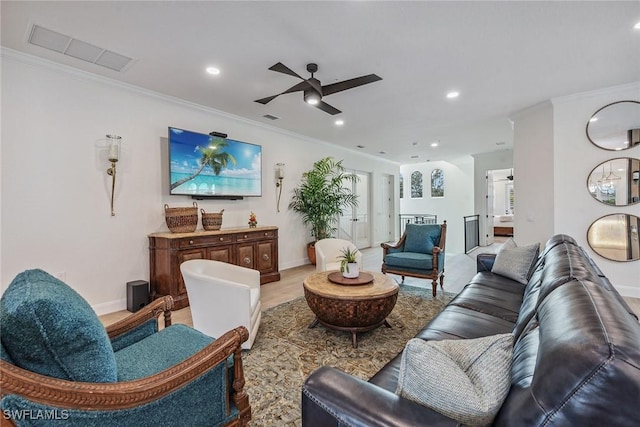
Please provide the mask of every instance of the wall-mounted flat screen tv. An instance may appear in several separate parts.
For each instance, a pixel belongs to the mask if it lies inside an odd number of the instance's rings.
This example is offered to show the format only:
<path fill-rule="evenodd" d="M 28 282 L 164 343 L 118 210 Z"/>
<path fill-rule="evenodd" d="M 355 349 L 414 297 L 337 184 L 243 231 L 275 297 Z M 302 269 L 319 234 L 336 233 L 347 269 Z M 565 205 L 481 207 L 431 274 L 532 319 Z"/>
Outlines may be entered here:
<path fill-rule="evenodd" d="M 240 198 L 250 196 L 261 196 L 261 146 L 231 139 L 194 132 L 173 127 L 169 128 L 170 195 L 188 195 L 194 198 Z"/>

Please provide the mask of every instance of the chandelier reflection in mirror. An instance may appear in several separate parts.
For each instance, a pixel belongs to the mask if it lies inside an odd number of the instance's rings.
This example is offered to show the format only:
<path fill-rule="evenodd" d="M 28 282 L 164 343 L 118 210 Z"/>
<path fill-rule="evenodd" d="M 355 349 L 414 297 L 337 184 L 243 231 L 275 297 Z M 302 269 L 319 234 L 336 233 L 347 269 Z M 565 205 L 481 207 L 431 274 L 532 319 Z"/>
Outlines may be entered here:
<path fill-rule="evenodd" d="M 596 166 L 587 178 L 587 188 L 592 197 L 605 204 L 616 206 L 626 206 L 640 202 L 640 180 L 635 178 L 635 172 L 640 169 L 640 159 L 630 158 L 616 158 L 604 162 Z"/>

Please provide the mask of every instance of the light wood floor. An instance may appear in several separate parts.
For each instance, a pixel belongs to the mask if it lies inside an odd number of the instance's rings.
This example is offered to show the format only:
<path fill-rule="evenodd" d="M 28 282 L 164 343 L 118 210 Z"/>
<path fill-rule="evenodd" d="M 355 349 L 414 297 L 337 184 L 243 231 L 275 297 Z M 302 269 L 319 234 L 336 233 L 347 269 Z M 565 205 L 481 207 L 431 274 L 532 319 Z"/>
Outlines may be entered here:
<path fill-rule="evenodd" d="M 261 297 L 262 311 L 304 295 L 302 284 L 305 277 L 315 271 L 315 266 L 310 264 L 281 271 L 281 280 L 263 285 L 261 289 Z M 491 246 L 479 248 L 467 255 L 461 254 L 446 257 L 445 271 L 444 290 L 453 293 L 457 293 L 466 285 L 476 272 L 475 254 L 486 252 L 497 252 L 504 239 L 495 239 L 498 241 Z M 380 271 L 382 260 L 382 250 L 379 246 L 362 250 L 363 260 L 363 270 Z M 190 307 L 172 312 L 172 323 L 182 323 L 192 326 Z M 127 309 L 101 316 L 103 324 L 108 325 L 131 314 Z M 404 283 L 431 289 L 431 281 L 407 277 Z M 632 298 L 624 298 L 636 314 L 640 316 L 640 299 Z M 400 276 L 390 275 L 400 282 Z M 438 287 L 438 292 L 442 291 Z"/>

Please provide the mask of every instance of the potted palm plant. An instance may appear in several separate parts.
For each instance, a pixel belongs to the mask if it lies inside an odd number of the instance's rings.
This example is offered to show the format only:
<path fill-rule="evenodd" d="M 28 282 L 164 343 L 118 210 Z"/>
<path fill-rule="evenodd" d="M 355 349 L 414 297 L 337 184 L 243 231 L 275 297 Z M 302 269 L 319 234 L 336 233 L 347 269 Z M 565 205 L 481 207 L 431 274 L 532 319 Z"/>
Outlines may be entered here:
<path fill-rule="evenodd" d="M 337 230 L 336 225 L 340 215 L 344 209 L 357 206 L 357 197 L 346 184 L 357 182 L 357 175 L 347 172 L 342 164 L 342 160 L 337 161 L 332 157 L 326 157 L 315 162 L 310 170 L 303 173 L 299 186 L 293 190 L 293 195 L 288 208 L 301 214 L 303 223 L 311 228 L 311 235 L 315 240 L 307 245 L 310 262 L 315 265 L 315 241 L 332 237 Z"/>
<path fill-rule="evenodd" d="M 340 250 L 341 254 L 338 258 L 340 261 L 340 270 L 344 278 L 355 278 L 359 276 L 359 269 L 357 261 L 357 256 L 359 252 L 357 249 L 353 250 L 347 247 Z"/>

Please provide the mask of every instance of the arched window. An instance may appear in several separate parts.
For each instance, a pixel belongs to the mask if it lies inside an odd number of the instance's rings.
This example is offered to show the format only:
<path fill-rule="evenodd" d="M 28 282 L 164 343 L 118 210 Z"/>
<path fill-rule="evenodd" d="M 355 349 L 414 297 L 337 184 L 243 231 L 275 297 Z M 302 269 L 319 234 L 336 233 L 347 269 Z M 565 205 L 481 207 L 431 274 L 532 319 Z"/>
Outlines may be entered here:
<path fill-rule="evenodd" d="M 411 198 L 423 198 L 423 180 L 422 173 L 418 171 L 414 171 L 411 175 Z"/>
<path fill-rule="evenodd" d="M 444 197 L 444 174 L 443 170 L 439 169 L 434 169 L 431 174 L 431 197 Z"/>

